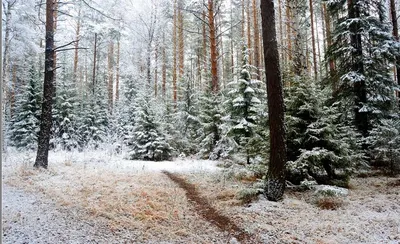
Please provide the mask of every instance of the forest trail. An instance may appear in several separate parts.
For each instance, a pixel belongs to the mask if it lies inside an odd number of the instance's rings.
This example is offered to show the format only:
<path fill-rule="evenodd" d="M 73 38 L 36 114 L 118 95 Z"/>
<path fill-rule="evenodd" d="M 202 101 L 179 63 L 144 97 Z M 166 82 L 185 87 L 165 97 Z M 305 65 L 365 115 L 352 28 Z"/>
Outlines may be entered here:
<path fill-rule="evenodd" d="M 208 203 L 207 198 L 201 197 L 195 186 L 184 179 L 178 176 L 177 174 L 166 171 L 161 171 L 181 188 L 185 190 L 186 195 L 189 201 L 193 203 L 197 212 L 206 220 L 211 223 L 217 226 L 220 230 L 228 232 L 240 242 L 243 243 L 257 243 L 257 241 L 249 234 L 244 230 L 236 225 L 229 217 L 225 216 L 220 213 Z"/>

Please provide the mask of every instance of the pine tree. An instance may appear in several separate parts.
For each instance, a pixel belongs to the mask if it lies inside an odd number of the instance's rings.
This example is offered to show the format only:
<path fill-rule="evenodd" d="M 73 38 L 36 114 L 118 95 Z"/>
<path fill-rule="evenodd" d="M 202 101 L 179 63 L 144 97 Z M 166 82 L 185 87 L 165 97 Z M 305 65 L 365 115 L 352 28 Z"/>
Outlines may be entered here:
<path fill-rule="evenodd" d="M 42 92 L 40 84 L 41 84 L 40 77 L 38 73 L 32 65 L 29 72 L 29 80 L 25 88 L 23 93 L 17 97 L 16 112 L 14 116 L 11 121 L 10 128 L 10 133 L 9 137 L 11 145 L 18 148 L 31 149 L 36 149 L 39 129 L 40 124 L 41 104 L 42 99 L 41 92 Z"/>
<path fill-rule="evenodd" d="M 231 88 L 228 93 L 228 108 L 230 115 L 229 121 L 231 125 L 228 132 L 234 139 L 239 146 L 241 151 L 245 152 L 247 165 L 250 163 L 250 158 L 254 156 L 255 152 L 259 152 L 259 147 L 256 146 L 261 142 L 260 140 L 258 144 L 255 139 L 257 137 L 256 132 L 258 126 L 260 126 L 260 116 L 262 111 L 260 98 L 264 91 L 260 88 L 263 83 L 259 80 L 251 79 L 250 70 L 252 69 L 248 63 L 248 52 L 245 47 L 243 53 L 243 63 L 239 79 L 228 84 Z"/>
<path fill-rule="evenodd" d="M 171 160 L 172 147 L 167 143 L 165 134 L 162 132 L 160 122 L 154 109 L 156 104 L 152 100 L 151 93 L 146 89 L 144 89 L 143 94 L 139 95 L 136 105 L 137 109 L 134 115 L 135 117 L 135 124 L 131 131 L 129 144 L 131 149 L 129 153 L 129 159 L 135 159 L 150 160 L 154 161 Z"/>

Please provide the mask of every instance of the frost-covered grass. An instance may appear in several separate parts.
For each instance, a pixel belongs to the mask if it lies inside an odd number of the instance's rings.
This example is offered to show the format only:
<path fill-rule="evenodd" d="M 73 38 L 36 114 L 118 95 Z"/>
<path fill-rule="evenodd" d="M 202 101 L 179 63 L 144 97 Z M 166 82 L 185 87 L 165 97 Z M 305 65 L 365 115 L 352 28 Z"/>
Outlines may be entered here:
<path fill-rule="evenodd" d="M 130 229 L 141 233 L 136 241 L 159 243 L 163 241 L 170 243 L 227 243 L 230 238 L 227 233 L 222 233 L 210 223 L 200 218 L 186 198 L 184 191 L 171 182 L 160 170 L 166 170 L 177 173 L 182 177 L 195 184 L 201 194 L 221 213 L 231 218 L 242 228 L 261 239 L 265 243 L 400 243 L 400 187 L 396 178 L 375 177 L 352 179 L 348 196 L 341 197 L 341 205 L 335 210 L 323 210 L 315 202 L 313 191 L 303 192 L 287 192 L 283 201 L 278 203 L 270 202 L 260 196 L 258 201 L 244 205 L 237 198 L 249 183 L 248 178 L 226 173 L 215 165 L 219 162 L 191 159 L 178 159 L 168 162 L 151 162 L 126 160 L 120 155 L 104 150 L 81 152 L 50 152 L 49 170 L 33 170 L 34 153 L 10 151 L 4 156 L 3 173 L 3 180 L 6 184 L 16 186 L 30 192 L 42 192 L 47 198 L 52 199 L 61 207 L 80 208 L 86 213 L 80 218 L 94 220 L 98 218 L 107 219 L 109 228 L 114 231 Z"/>

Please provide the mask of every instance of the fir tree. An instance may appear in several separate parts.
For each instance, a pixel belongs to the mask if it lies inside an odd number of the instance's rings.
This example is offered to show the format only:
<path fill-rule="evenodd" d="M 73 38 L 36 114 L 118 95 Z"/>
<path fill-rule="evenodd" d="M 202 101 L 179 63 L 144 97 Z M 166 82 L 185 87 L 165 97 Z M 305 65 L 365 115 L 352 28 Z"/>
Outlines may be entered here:
<path fill-rule="evenodd" d="M 221 157 L 225 157 L 233 148 L 229 147 L 229 143 L 222 143 L 225 141 L 221 139 L 229 139 L 223 135 L 222 129 L 223 121 L 222 122 L 223 115 L 221 106 L 222 94 L 214 94 L 207 92 L 200 98 L 201 113 L 200 111 L 199 117 L 201 125 L 199 133 L 200 137 L 198 138 L 199 148 L 200 148 L 199 153 L 201 157 L 213 159 L 217 159 Z"/>
<path fill-rule="evenodd" d="M 374 165 L 381 165 L 386 166 L 390 171 L 390 173 L 394 174 L 400 171 L 400 121 L 398 115 L 390 119 L 381 120 L 381 123 L 376 125 L 371 132 L 370 138 L 372 151 L 371 155 Z"/>
<path fill-rule="evenodd" d="M 10 133 L 9 137 L 11 145 L 18 148 L 31 149 L 35 149 L 37 146 L 37 142 L 40 123 L 42 93 L 40 84 L 41 84 L 40 78 L 38 73 L 32 65 L 29 72 L 29 79 L 27 84 L 22 94 L 17 96 L 16 111 L 14 116 L 11 120 L 10 129 Z"/>
<path fill-rule="evenodd" d="M 174 128 L 177 133 L 173 133 L 175 141 L 177 145 L 176 149 L 186 154 L 192 154 L 196 152 L 197 148 L 196 140 L 199 136 L 200 121 L 198 116 L 199 112 L 199 104 L 198 95 L 191 85 L 190 81 L 186 79 L 183 83 L 185 85 L 180 89 L 183 95 L 181 100 L 178 104 L 178 110 L 174 117 Z"/>
<path fill-rule="evenodd" d="M 261 88 L 262 82 L 259 80 L 251 79 L 250 70 L 252 69 L 248 63 L 248 52 L 246 48 L 244 48 L 243 55 L 243 63 L 239 79 L 228 84 L 229 89 L 227 105 L 228 103 L 229 122 L 231 125 L 228 132 L 230 136 L 232 136 L 237 144 L 240 148 L 240 150 L 245 152 L 247 165 L 250 163 L 250 158 L 254 156 L 255 152 L 259 153 L 260 147 L 256 145 L 262 144 L 260 140 L 255 140 L 261 138 L 256 133 L 261 121 L 260 115 L 262 115 L 261 102 L 261 97 L 264 92 Z"/>
<path fill-rule="evenodd" d="M 288 179 L 296 183 L 310 176 L 314 177 L 319 183 L 328 183 L 332 184 L 338 179 L 347 179 L 353 170 L 364 162 L 363 154 L 360 146 L 360 136 L 352 126 L 346 124 L 347 118 L 345 113 L 340 110 L 340 104 L 336 103 L 329 105 L 330 100 L 325 91 L 320 91 L 314 84 L 309 81 L 303 80 L 299 82 L 295 82 L 290 91 L 287 100 L 287 120 L 288 136 L 287 140 L 288 148 Z"/>
<path fill-rule="evenodd" d="M 92 146 L 96 148 L 102 143 L 106 141 L 108 132 L 109 121 L 108 120 L 108 114 L 107 101 L 105 98 L 105 91 L 96 85 L 95 94 L 89 95 L 83 99 L 81 107 L 79 113 L 78 128 L 78 132 L 80 136 L 80 140 L 79 144 L 83 147 Z"/>
<path fill-rule="evenodd" d="M 354 122 L 360 132 L 366 137 L 373 124 L 378 120 L 385 117 L 389 114 L 394 102 L 394 93 L 395 85 L 392 79 L 390 71 L 390 63 L 394 62 L 399 50 L 399 45 L 392 37 L 390 30 L 390 26 L 386 19 L 385 13 L 386 13 L 384 2 L 373 0 L 354 0 L 349 4 L 345 1 L 327 1 L 329 13 L 334 16 L 340 16 L 334 23 L 334 28 L 332 37 L 333 41 L 328 53 L 328 57 L 336 61 L 336 69 L 337 76 L 330 78 L 331 82 L 334 82 L 336 87 L 335 94 L 336 98 L 341 101 L 343 111 L 351 109 L 354 114 Z"/>
<path fill-rule="evenodd" d="M 77 94 L 75 87 L 67 77 L 65 70 L 61 74 L 61 79 L 58 80 L 56 92 L 55 104 L 53 112 L 53 143 L 59 146 L 63 149 L 68 150 L 79 147 L 79 143 L 80 137 L 78 133 L 77 122 L 78 117 L 77 114 L 78 109 Z"/>
<path fill-rule="evenodd" d="M 161 126 L 156 113 L 154 110 L 155 104 L 153 103 L 148 91 L 144 89 L 144 93 L 139 97 L 136 104 L 137 109 L 134 115 L 135 117 L 135 123 L 130 134 L 130 141 L 128 142 L 131 148 L 129 155 L 129 159 L 137 159 L 159 161 L 172 159 L 171 158 L 172 147 L 167 143 L 165 136 L 161 130 Z"/>

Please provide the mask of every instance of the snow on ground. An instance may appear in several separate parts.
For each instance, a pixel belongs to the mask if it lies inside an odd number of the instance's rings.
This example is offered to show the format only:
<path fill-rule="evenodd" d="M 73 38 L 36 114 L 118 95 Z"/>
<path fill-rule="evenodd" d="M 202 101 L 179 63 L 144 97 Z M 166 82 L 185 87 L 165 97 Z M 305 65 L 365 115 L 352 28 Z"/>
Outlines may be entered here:
<path fill-rule="evenodd" d="M 172 161 L 165 161 L 155 162 L 151 161 L 129 160 L 124 158 L 123 154 L 117 154 L 106 150 L 100 151 L 93 150 L 81 152 L 75 151 L 71 152 L 59 151 L 49 151 L 49 168 L 56 167 L 61 164 L 75 164 L 94 169 L 107 169 L 115 171 L 139 173 L 144 172 L 160 172 L 164 170 L 172 172 L 211 172 L 221 170 L 217 166 L 217 162 L 209 160 L 201 160 L 193 158 L 178 158 Z M 5 163 L 2 167 L 10 167 L 12 168 L 19 167 L 23 164 L 32 164 L 35 156 L 34 152 L 23 152 L 9 151 L 5 157 Z"/>
<path fill-rule="evenodd" d="M 283 201 L 276 203 L 267 201 L 262 197 L 257 201 L 248 205 L 239 205 L 236 197 L 240 191 L 246 188 L 247 184 L 233 174 L 226 173 L 216 166 L 218 162 L 186 158 L 168 162 L 133 161 L 124 159 L 122 155 L 110 153 L 106 150 L 83 152 L 50 152 L 49 170 L 33 170 L 34 153 L 26 152 L 18 152 L 10 150 L 4 157 L 2 178 L 5 185 L 3 195 L 3 230 L 5 243 L 54 243 L 53 240 L 62 240 L 69 243 L 101 243 L 122 243 L 127 240 L 134 243 L 229 243 L 230 238 L 228 233 L 222 233 L 212 224 L 204 220 L 195 212 L 191 203 L 187 201 L 184 191 L 166 177 L 161 171 L 166 170 L 178 173 L 182 177 L 194 184 L 202 195 L 208 199 L 211 205 L 264 243 L 381 243 L 400 244 L 400 179 L 383 177 L 357 178 L 351 181 L 352 186 L 347 196 L 341 198 L 341 206 L 336 210 L 322 210 L 315 204 L 312 192 L 287 192 Z"/>

